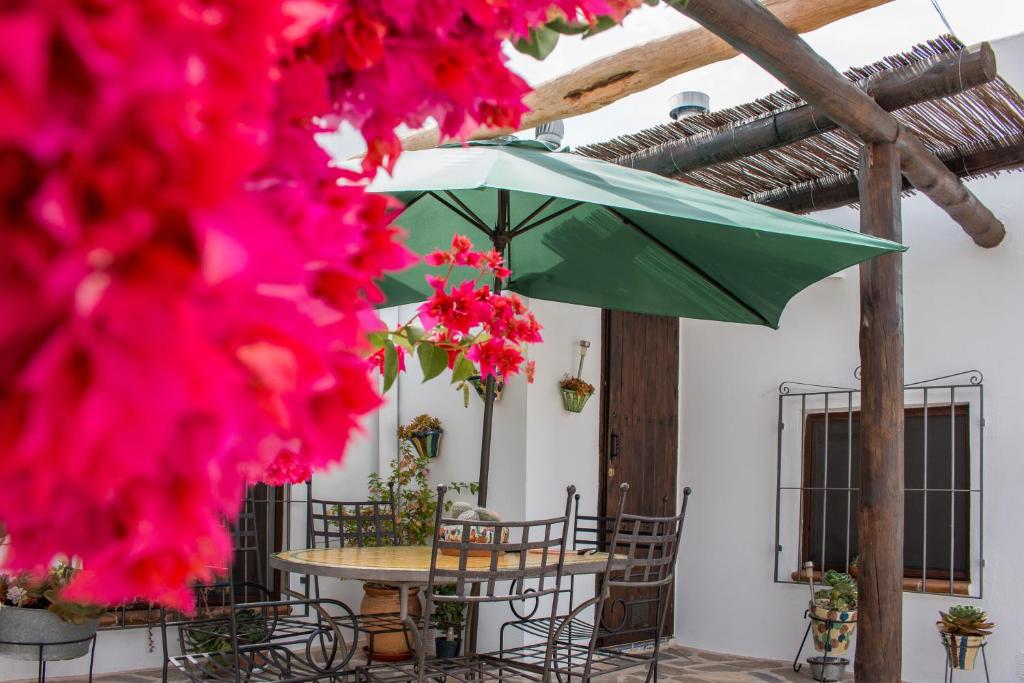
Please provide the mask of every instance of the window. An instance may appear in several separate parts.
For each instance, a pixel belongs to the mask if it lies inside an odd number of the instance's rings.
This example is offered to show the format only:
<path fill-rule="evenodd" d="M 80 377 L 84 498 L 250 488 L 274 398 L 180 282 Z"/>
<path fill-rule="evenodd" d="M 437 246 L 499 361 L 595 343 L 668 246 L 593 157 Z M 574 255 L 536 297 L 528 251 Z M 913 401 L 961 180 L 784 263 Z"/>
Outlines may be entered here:
<path fill-rule="evenodd" d="M 970 550 L 969 535 L 970 526 L 969 407 L 965 404 L 930 407 L 926 418 L 924 408 L 908 408 L 905 413 L 905 468 L 904 562 L 906 577 L 949 580 L 951 571 L 954 580 L 969 581 Z M 802 561 L 813 561 L 817 568 L 845 571 L 858 555 L 857 513 L 859 480 L 860 412 L 843 410 L 808 414 L 805 424 Z"/>
<path fill-rule="evenodd" d="M 983 539 L 984 405 L 983 377 L 980 372 L 970 371 L 905 385 L 905 433 L 904 590 L 981 597 L 984 566 Z M 860 392 L 858 388 L 784 381 L 779 387 L 778 406 L 775 581 L 780 582 L 803 582 L 802 567 L 812 561 L 817 575 L 829 569 L 855 572 L 859 553 L 857 519 L 859 500 L 860 446 Z"/>

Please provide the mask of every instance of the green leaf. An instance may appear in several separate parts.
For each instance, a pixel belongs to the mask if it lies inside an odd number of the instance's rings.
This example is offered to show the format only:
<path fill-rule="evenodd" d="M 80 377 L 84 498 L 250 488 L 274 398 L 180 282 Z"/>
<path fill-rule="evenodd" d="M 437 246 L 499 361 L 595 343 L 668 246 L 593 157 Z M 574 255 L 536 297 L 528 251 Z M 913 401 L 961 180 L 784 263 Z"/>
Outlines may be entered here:
<path fill-rule="evenodd" d="M 377 331 L 371 332 L 368 336 L 371 344 L 376 347 L 382 347 L 388 339 L 390 332 L 386 331 Z"/>
<path fill-rule="evenodd" d="M 405 349 L 410 353 L 414 352 L 415 348 L 414 343 L 410 342 L 407 338 L 400 336 L 395 335 L 394 339 L 394 343 L 401 347 Z"/>
<path fill-rule="evenodd" d="M 523 53 L 531 56 L 539 60 L 545 59 L 554 49 L 558 42 L 559 34 L 555 31 L 544 26 L 531 28 L 528 37 L 517 40 L 514 45 L 517 50 Z"/>
<path fill-rule="evenodd" d="M 406 328 L 406 333 L 410 341 L 414 344 L 418 343 L 426 334 L 425 329 L 411 325 Z"/>
<path fill-rule="evenodd" d="M 584 38 L 588 38 L 618 25 L 615 20 L 608 16 L 599 16 L 596 20 L 592 27 L 591 25 L 583 36 Z"/>
<path fill-rule="evenodd" d="M 547 23 L 545 26 L 551 30 L 563 35 L 576 35 L 584 33 L 588 31 L 590 27 L 589 23 L 581 22 L 569 22 L 563 17 L 559 17 Z"/>
<path fill-rule="evenodd" d="M 424 382 L 438 376 L 447 366 L 448 360 L 448 356 L 447 352 L 435 345 L 429 342 L 422 342 L 417 349 L 417 353 L 423 373 L 424 378 Z"/>
<path fill-rule="evenodd" d="M 385 351 L 384 374 L 384 386 L 383 391 L 386 393 L 394 383 L 397 377 L 398 371 L 398 361 L 397 350 L 393 342 L 387 340 L 384 344 Z"/>
<path fill-rule="evenodd" d="M 470 360 L 466 359 L 464 355 L 461 354 L 453 369 L 452 376 L 452 384 L 468 379 L 471 375 L 477 374 L 476 368 Z"/>

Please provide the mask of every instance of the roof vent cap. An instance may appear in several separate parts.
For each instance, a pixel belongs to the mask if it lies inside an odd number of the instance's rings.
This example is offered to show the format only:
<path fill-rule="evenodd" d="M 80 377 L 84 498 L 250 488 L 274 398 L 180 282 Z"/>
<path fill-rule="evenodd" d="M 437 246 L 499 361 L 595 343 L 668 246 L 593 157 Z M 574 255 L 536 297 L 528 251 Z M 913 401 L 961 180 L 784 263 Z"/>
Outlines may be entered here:
<path fill-rule="evenodd" d="M 535 138 L 544 143 L 553 150 L 560 148 L 565 132 L 565 126 L 563 120 L 559 119 L 538 125 L 535 131 Z"/>
<path fill-rule="evenodd" d="M 669 115 L 673 121 L 677 121 L 683 118 L 706 113 L 709 111 L 710 99 L 708 94 L 698 91 L 685 91 L 674 95 L 670 99 L 669 104 L 670 108 Z"/>

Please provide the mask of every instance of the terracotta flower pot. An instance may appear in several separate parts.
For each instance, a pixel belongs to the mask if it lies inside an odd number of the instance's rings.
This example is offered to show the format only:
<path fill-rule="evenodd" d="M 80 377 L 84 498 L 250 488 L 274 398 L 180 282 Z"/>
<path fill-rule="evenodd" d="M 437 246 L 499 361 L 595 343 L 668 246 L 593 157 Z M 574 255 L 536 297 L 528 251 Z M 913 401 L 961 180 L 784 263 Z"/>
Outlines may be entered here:
<path fill-rule="evenodd" d="M 566 411 L 577 413 L 581 412 L 593 394 L 591 393 L 582 393 L 569 389 L 562 388 L 561 390 L 563 405 Z"/>
<path fill-rule="evenodd" d="M 412 435 L 409 439 L 418 453 L 421 457 L 426 456 L 431 458 L 435 458 L 439 455 L 440 444 L 444 433 L 444 429 L 437 429 L 417 433 Z"/>
<path fill-rule="evenodd" d="M 471 525 L 467 527 L 468 543 L 493 544 L 496 527 L 487 524 Z M 463 538 L 463 525 L 444 525 L 441 529 L 441 540 L 449 542 L 461 542 Z M 490 549 L 471 549 L 467 551 L 467 556 L 481 557 L 490 556 Z M 442 555 L 459 556 L 458 549 L 441 547 L 440 551 Z M 501 527 L 501 543 L 508 542 L 509 531 L 508 527 Z"/>
<path fill-rule="evenodd" d="M 977 656 L 985 640 L 985 636 L 970 636 L 941 633 L 941 638 L 946 650 L 949 664 L 956 670 L 973 670 Z"/>
<path fill-rule="evenodd" d="M 67 623 L 55 614 L 45 609 L 26 608 L 3 606 L 0 610 L 0 641 L 7 641 L 0 645 L 0 656 L 20 660 L 38 661 L 40 657 L 39 643 L 65 643 L 43 646 L 42 659 L 46 661 L 68 660 L 84 656 L 88 652 L 99 623 L 99 619 L 90 619 L 81 624 Z"/>
<path fill-rule="evenodd" d="M 810 608 L 810 614 L 812 621 L 812 633 L 815 649 L 826 655 L 837 656 L 846 652 L 852 640 L 857 624 L 857 610 L 851 610 L 847 611 L 833 610 L 811 603 Z"/>
<path fill-rule="evenodd" d="M 369 654 L 371 661 L 401 661 L 409 659 L 412 655 L 404 632 L 386 633 L 391 627 L 375 627 L 369 624 L 364 629 L 372 635 L 369 642 L 372 648 Z M 373 614 L 394 614 L 397 618 L 400 608 L 400 589 L 363 583 L 364 595 L 360 604 L 360 613 L 364 615 Z M 422 613 L 422 607 L 417 596 L 419 589 L 410 587 L 407 606 L 410 615 L 418 615 Z"/>

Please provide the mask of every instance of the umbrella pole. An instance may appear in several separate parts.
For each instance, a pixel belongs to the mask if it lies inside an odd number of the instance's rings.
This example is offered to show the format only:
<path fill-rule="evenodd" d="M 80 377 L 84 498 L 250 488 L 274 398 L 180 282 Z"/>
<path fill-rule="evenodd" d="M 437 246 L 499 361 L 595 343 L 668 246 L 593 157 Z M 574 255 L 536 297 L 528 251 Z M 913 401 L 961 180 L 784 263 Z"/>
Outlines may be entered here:
<path fill-rule="evenodd" d="M 478 506 L 487 506 L 488 484 L 493 416 L 493 412 L 495 397 L 495 379 L 492 374 L 486 379 L 485 388 L 484 409 L 481 448 L 478 499 Z M 497 219 L 494 231 L 491 238 L 494 249 L 503 254 L 509 238 L 510 208 L 510 192 L 506 190 L 498 190 L 498 204 Z M 493 291 L 499 294 L 502 290 L 502 281 L 496 277 L 493 283 Z"/>
<path fill-rule="evenodd" d="M 478 499 L 478 505 L 482 507 L 487 505 L 487 499 L 494 402 L 495 398 L 495 379 L 493 374 L 486 379 L 482 431 Z M 510 210 L 510 191 L 499 189 L 497 219 L 492 238 L 493 248 L 503 254 L 509 238 Z M 476 653 L 478 636 L 478 605 L 471 604 L 467 621 L 468 639 L 468 653 Z M 492 288 L 495 293 L 502 292 L 502 281 L 495 277 Z M 471 591 L 473 595 L 479 595 L 479 584 L 474 584 Z"/>

